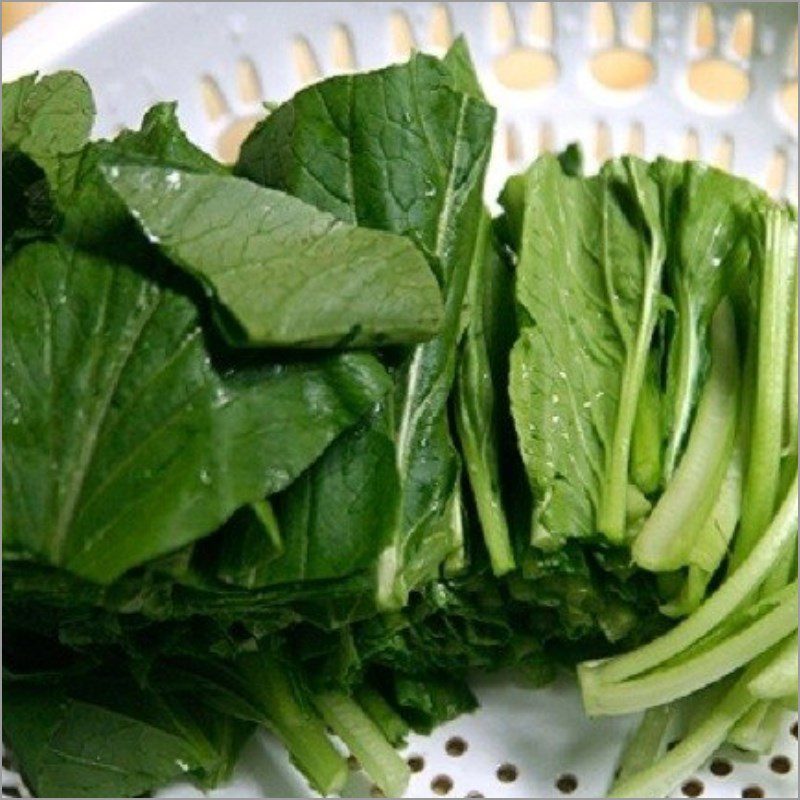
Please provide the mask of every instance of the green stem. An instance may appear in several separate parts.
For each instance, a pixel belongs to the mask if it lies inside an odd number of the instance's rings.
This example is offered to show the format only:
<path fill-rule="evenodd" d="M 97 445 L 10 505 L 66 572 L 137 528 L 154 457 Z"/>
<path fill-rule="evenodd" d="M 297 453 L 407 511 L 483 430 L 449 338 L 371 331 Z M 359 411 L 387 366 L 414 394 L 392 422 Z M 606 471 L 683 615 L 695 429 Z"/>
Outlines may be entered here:
<path fill-rule="evenodd" d="M 368 687 L 363 687 L 356 692 L 355 699 L 373 721 L 380 729 L 385 737 L 396 748 L 404 743 L 409 732 L 409 726 L 403 719 L 389 704 L 380 693 Z"/>
<path fill-rule="evenodd" d="M 771 663 L 748 685 L 748 690 L 755 696 L 761 699 L 774 700 L 791 694 L 797 690 L 798 682 L 798 635 L 795 631 L 794 635 L 788 637 L 779 649 Z"/>
<path fill-rule="evenodd" d="M 626 532 L 626 500 L 633 428 L 657 317 L 656 301 L 663 267 L 663 252 L 652 240 L 648 263 L 644 266 L 645 276 L 642 288 L 641 309 L 634 342 L 626 341 L 627 351 L 621 381 L 617 416 L 610 450 L 607 459 L 597 516 L 598 530 L 606 535 L 612 542 L 620 543 L 624 540 Z M 642 192 L 636 174 L 631 172 L 637 193 Z M 650 229 L 654 241 L 662 235 Z"/>
<path fill-rule="evenodd" d="M 490 300 L 487 276 L 491 255 L 491 221 L 487 212 L 481 218 L 467 291 L 470 317 L 461 352 L 457 376 L 455 410 L 455 419 L 464 460 L 484 539 L 494 574 L 500 576 L 513 570 L 516 566 L 506 516 L 501 502 L 500 487 L 501 483 L 495 405 L 497 401 L 492 375 L 492 366 L 487 337 L 486 303 Z M 497 313 L 494 308 L 489 313 Z"/>
<path fill-rule="evenodd" d="M 800 358 L 798 351 L 798 326 L 800 322 L 798 315 L 798 278 L 795 260 L 795 270 L 791 281 L 789 333 L 785 405 L 786 417 L 784 427 L 784 451 L 789 460 L 796 466 L 797 460 L 798 434 L 798 386 L 800 382 L 799 368 Z M 794 249 L 796 255 L 797 244 L 795 240 Z"/>
<path fill-rule="evenodd" d="M 772 208 L 767 211 L 765 252 L 761 279 L 757 342 L 756 382 L 751 429 L 750 454 L 745 480 L 742 520 L 732 560 L 734 567 L 746 557 L 772 517 L 778 495 L 785 412 L 789 316 L 790 305 L 787 301 L 793 268 L 792 225 L 788 210 L 780 208 Z"/>
<path fill-rule="evenodd" d="M 380 729 L 356 702 L 342 692 L 330 691 L 314 695 L 314 702 L 323 719 L 345 744 L 367 774 L 381 790 L 386 797 L 399 798 L 404 794 L 408 784 L 410 773 L 408 766 L 386 739 Z"/>
<path fill-rule="evenodd" d="M 595 676 L 583 681 L 585 709 L 590 716 L 620 714 L 639 711 L 684 697 L 720 679 L 752 661 L 755 657 L 783 640 L 797 626 L 798 606 L 796 591 L 793 597 L 786 598 L 781 604 L 741 631 L 689 659 L 671 666 L 666 666 L 644 676 L 616 683 L 604 683 Z"/>
<path fill-rule="evenodd" d="M 771 751 L 778 734 L 784 714 L 783 710 L 777 702 L 759 701 L 750 710 L 732 729 L 727 738 L 727 742 L 741 749 L 752 753 L 765 754 Z"/>
<path fill-rule="evenodd" d="M 657 366 L 652 356 L 648 360 L 647 373 L 638 402 L 632 438 L 630 471 L 632 481 L 644 494 L 651 494 L 657 490 L 661 482 L 662 468 L 662 432 L 663 426 L 660 390 L 657 381 Z"/>
<path fill-rule="evenodd" d="M 730 302 L 723 300 L 712 321 L 711 338 L 711 370 L 699 402 L 697 414 L 685 453 L 672 479 L 636 538 L 632 548 L 633 560 L 640 566 L 651 571 L 669 571 L 678 569 L 687 564 L 696 541 L 713 509 L 725 476 L 735 438 L 740 385 L 739 362 L 734 315 Z"/>
<path fill-rule="evenodd" d="M 655 762 L 665 749 L 675 720 L 677 709 L 673 703 L 647 709 L 637 729 L 629 740 L 621 757 L 618 773 L 618 779 L 623 780 L 642 771 Z"/>
<path fill-rule="evenodd" d="M 648 798 L 667 797 L 671 791 L 713 754 L 724 741 L 732 727 L 746 714 L 756 701 L 746 690 L 745 679 L 741 679 L 711 712 L 703 722 L 662 758 L 640 772 L 615 783 L 608 794 L 609 798 Z"/>
<path fill-rule="evenodd" d="M 325 796 L 337 793 L 342 789 L 347 778 L 348 770 L 346 761 L 336 750 L 326 734 L 323 724 L 311 710 L 304 707 L 297 700 L 292 683 L 286 670 L 277 660 L 262 653 L 252 653 L 240 658 L 240 667 L 253 695 L 259 699 L 260 706 L 268 716 L 267 725 L 285 745 L 293 761 L 315 790 Z"/>
<path fill-rule="evenodd" d="M 579 668 L 581 679 L 593 672 L 604 682 L 618 682 L 642 673 L 682 652 L 715 628 L 727 617 L 756 589 L 760 586 L 780 555 L 781 548 L 796 535 L 798 518 L 798 483 L 796 475 L 778 512 L 761 539 L 748 557 L 703 604 L 695 613 L 667 633 L 647 644 L 626 654 L 604 661 L 583 663 Z"/>
<path fill-rule="evenodd" d="M 648 336 L 647 341 L 643 343 L 644 326 L 640 326 L 634 353 L 629 355 L 624 366 L 617 418 L 598 513 L 598 529 L 613 542 L 620 543 L 625 540 L 626 500 L 632 436 L 639 395 L 644 377 L 649 339 L 652 334 L 652 327 L 647 327 Z"/>
<path fill-rule="evenodd" d="M 668 485 L 677 462 L 690 423 L 695 393 L 695 386 L 699 373 L 700 351 L 696 320 L 691 299 L 684 281 L 678 281 L 675 292 L 678 327 L 673 345 L 676 349 L 678 361 L 677 382 L 673 395 L 673 406 L 671 416 L 670 433 L 664 455 L 663 476 L 664 485 Z"/>

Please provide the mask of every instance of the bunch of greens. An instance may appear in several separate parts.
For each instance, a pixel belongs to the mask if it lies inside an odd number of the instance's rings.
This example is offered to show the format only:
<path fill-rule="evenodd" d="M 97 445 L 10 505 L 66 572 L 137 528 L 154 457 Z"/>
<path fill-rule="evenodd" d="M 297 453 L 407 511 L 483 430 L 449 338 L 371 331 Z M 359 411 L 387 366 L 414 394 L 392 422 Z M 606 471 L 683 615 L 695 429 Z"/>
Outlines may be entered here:
<path fill-rule="evenodd" d="M 3 87 L 3 463 L 4 731 L 26 780 L 38 795 L 135 796 L 186 776 L 205 788 L 226 780 L 251 732 L 262 725 L 277 735 L 316 792 L 337 793 L 348 770 L 332 731 L 386 796 L 403 794 L 409 771 L 395 750 L 411 729 L 425 731 L 477 705 L 467 683 L 472 669 L 520 668 L 536 686 L 576 664 L 590 714 L 653 708 L 624 757 L 618 795 L 662 794 L 725 738 L 754 749 L 768 747 L 779 709 L 796 690 L 796 488 L 797 385 L 796 222 L 793 211 L 773 203 L 750 184 L 698 164 L 620 159 L 583 178 L 578 151 L 541 159 L 506 185 L 498 220 L 482 206 L 494 121 L 462 41 L 441 60 L 418 53 L 405 64 L 323 80 L 270 111 L 245 142 L 235 167 L 223 166 L 188 142 L 169 103 L 148 110 L 139 130 L 90 142 L 94 110 L 90 90 L 78 75 L 30 76 Z M 696 724 L 681 701 L 696 691 L 713 711 Z M 683 744 L 659 760 L 662 744 L 676 723 L 687 730 Z"/>
<path fill-rule="evenodd" d="M 797 230 L 795 210 L 776 203 L 748 183 L 698 163 L 647 162 L 627 157 L 606 163 L 596 176 L 583 177 L 574 160 L 542 157 L 523 175 L 510 179 L 502 197 L 505 234 L 516 255 L 515 295 L 520 332 L 510 355 L 510 401 L 520 450 L 534 500 L 527 550 L 541 572 L 562 578 L 565 551 L 598 552 L 597 540 L 629 549 L 623 567 L 657 575 L 656 593 L 663 615 L 683 621 L 620 656 L 581 663 L 578 672 L 587 712 L 592 715 L 648 711 L 625 756 L 612 797 L 664 796 L 726 740 L 760 752 L 772 746 L 780 704 L 797 708 Z M 598 619 L 612 641 L 634 623 L 628 613 L 607 606 Z M 707 713 L 688 717 L 679 709 L 696 711 L 699 702 Z M 682 743 L 666 754 L 667 742 L 677 737 Z"/>

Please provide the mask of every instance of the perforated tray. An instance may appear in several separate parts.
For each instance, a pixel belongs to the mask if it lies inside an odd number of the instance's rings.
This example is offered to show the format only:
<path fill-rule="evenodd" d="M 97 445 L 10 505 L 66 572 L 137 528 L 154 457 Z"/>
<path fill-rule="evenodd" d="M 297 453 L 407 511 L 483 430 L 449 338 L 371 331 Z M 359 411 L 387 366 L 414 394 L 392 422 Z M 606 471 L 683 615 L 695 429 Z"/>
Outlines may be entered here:
<path fill-rule="evenodd" d="M 68 67 L 84 72 L 97 96 L 99 136 L 138 122 L 144 109 L 157 100 L 178 99 L 181 121 L 198 144 L 229 158 L 260 112 L 263 99 L 283 100 L 309 80 L 342 70 L 374 68 L 405 57 L 413 46 L 441 53 L 457 32 L 466 34 L 489 98 L 499 109 L 498 135 L 486 195 L 491 203 L 508 172 L 517 171 L 539 152 L 581 140 L 593 164 L 622 151 L 704 158 L 761 183 L 775 194 L 797 198 L 797 6 L 793 3 L 482 3 L 58 3 L 4 39 L 3 80 L 29 72 Z M 575 686 L 568 679 L 537 693 L 516 685 L 508 675 L 476 680 L 482 710 L 444 726 L 430 737 L 413 737 L 406 752 L 415 770 L 408 796 L 599 797 L 605 791 L 619 750 L 632 719 L 586 720 Z M 675 796 L 797 798 L 797 722 L 788 715 L 773 755 L 755 759 L 729 749 L 702 768 Z M 281 748 L 268 734 L 259 734 L 248 747 L 232 783 L 212 793 L 218 797 L 303 797 L 309 791 Z M 4 755 L 2 781 L 4 794 L 27 793 Z M 347 796 L 368 796 L 372 788 L 354 773 Z M 160 793 L 166 797 L 201 796 L 189 785 L 176 785 Z"/>

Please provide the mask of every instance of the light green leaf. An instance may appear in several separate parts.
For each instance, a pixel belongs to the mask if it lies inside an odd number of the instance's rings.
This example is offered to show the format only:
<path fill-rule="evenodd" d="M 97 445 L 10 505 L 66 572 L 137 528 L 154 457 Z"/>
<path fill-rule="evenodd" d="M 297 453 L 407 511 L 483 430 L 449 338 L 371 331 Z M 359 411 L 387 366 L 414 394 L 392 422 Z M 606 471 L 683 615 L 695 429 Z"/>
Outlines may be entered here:
<path fill-rule="evenodd" d="M 104 175 L 148 236 L 174 262 L 202 280 L 239 326 L 224 326 L 225 334 L 236 343 L 266 346 L 360 346 L 417 342 L 433 336 L 441 322 L 441 299 L 436 281 L 422 254 L 405 237 L 354 227 L 291 196 L 234 177 L 196 174 L 172 168 L 116 165 L 103 167 Z"/>
<path fill-rule="evenodd" d="M 512 408 L 521 451 L 537 502 L 535 532 L 538 542 L 569 536 L 589 536 L 599 529 L 618 541 L 624 533 L 630 447 L 636 411 L 657 314 L 664 245 L 658 222 L 657 196 L 643 163 L 629 158 L 610 163 L 598 177 L 582 178 L 565 174 L 556 157 L 544 157 L 528 171 L 516 293 L 524 327 L 512 353 L 510 389 Z"/>

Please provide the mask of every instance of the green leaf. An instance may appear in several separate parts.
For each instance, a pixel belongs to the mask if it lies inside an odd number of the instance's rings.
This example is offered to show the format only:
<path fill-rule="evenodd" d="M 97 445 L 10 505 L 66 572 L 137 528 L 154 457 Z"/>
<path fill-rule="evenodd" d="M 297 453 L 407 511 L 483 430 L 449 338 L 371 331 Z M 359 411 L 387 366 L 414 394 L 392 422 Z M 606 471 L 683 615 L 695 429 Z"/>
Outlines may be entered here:
<path fill-rule="evenodd" d="M 114 683 L 112 696 L 98 679 L 92 691 L 71 691 L 64 685 L 5 684 L 4 690 L 3 727 L 20 765 L 23 775 L 37 795 L 45 797 L 116 797 L 140 795 L 195 770 L 212 767 L 214 755 L 201 740 L 192 741 L 156 695 L 139 689 L 129 681 Z"/>
<path fill-rule="evenodd" d="M 222 377 L 209 360 L 194 304 L 126 266 L 54 245 L 36 244 L 24 248 L 7 264 L 2 278 L 6 302 L 3 309 L 4 543 L 93 580 L 108 583 L 128 569 L 212 532 L 241 505 L 286 487 L 341 432 L 355 423 L 389 388 L 385 372 L 371 356 L 358 354 L 286 364 L 267 360 Z"/>
<path fill-rule="evenodd" d="M 233 343 L 281 347 L 296 346 L 306 347 L 411 343 L 431 337 L 441 324 L 441 300 L 435 279 L 422 254 L 406 238 L 351 226 L 292 197 L 234 177 L 197 174 L 160 166 L 144 167 L 113 164 L 102 169 L 105 176 L 149 237 L 171 260 L 201 280 L 237 322 L 240 329 L 222 328 Z"/>
<path fill-rule="evenodd" d="M 465 681 L 436 673 L 417 676 L 396 674 L 393 681 L 395 697 L 395 701 L 414 730 L 423 734 L 429 733 L 437 726 L 476 709 L 478 705 L 476 698 Z"/>
<path fill-rule="evenodd" d="M 696 417 L 685 452 L 672 478 L 632 544 L 632 558 L 641 566 L 654 572 L 676 570 L 688 564 L 693 550 L 714 507 L 721 490 L 734 446 L 740 397 L 740 371 L 735 320 L 731 304 L 726 299 L 719 306 L 712 322 L 711 339 L 711 367 L 699 401 Z"/>
<path fill-rule="evenodd" d="M 229 170 L 191 143 L 179 126 L 174 104 L 162 103 L 152 107 L 144 116 L 139 131 L 124 130 L 112 141 L 92 142 L 77 152 L 60 158 L 51 180 L 53 192 L 64 217 L 61 234 L 65 240 L 116 259 L 131 252 L 138 254 L 147 244 L 123 202 L 109 186 L 101 169 L 102 164 L 122 161 L 163 166 L 214 175 L 229 175 Z"/>
<path fill-rule="evenodd" d="M 369 571 L 375 575 L 378 556 L 391 538 L 397 517 L 399 487 L 392 460 L 393 442 L 386 425 L 385 409 L 378 408 L 360 425 L 344 434 L 305 472 L 286 490 L 274 498 L 275 509 L 284 541 L 284 554 L 269 564 L 264 571 L 264 585 L 335 579 Z"/>
<path fill-rule="evenodd" d="M 338 76 L 303 90 L 264 120 L 244 143 L 236 171 L 262 185 L 290 193 L 352 224 L 408 235 L 426 255 L 442 289 L 445 307 L 443 324 L 438 336 L 408 353 L 396 371 L 396 448 L 393 461 L 401 479 L 401 512 L 393 541 L 382 556 L 380 599 L 386 605 L 402 605 L 410 588 L 436 574 L 442 561 L 460 544 L 453 524 L 454 498 L 460 463 L 450 435 L 447 406 L 454 379 L 457 347 L 463 328 L 462 308 L 482 207 L 482 185 L 491 145 L 494 112 L 485 102 L 456 90 L 451 70 L 435 58 L 418 54 L 405 64 L 365 74 Z"/>
<path fill-rule="evenodd" d="M 518 267 L 517 298 L 524 312 L 523 329 L 511 355 L 511 403 L 522 455 L 538 505 L 533 535 L 540 541 L 590 535 L 599 529 L 618 542 L 624 533 L 631 435 L 657 315 L 664 244 L 658 224 L 657 189 L 647 176 L 643 163 L 632 159 L 610 162 L 599 176 L 585 179 L 566 175 L 554 156 L 538 160 L 527 174 L 526 202 Z"/>
<path fill-rule="evenodd" d="M 457 376 L 456 412 L 455 416 L 463 457 L 477 509 L 484 539 L 495 575 L 502 575 L 514 569 L 515 561 L 501 494 L 501 456 L 499 450 L 501 441 L 502 407 L 499 401 L 504 396 L 506 387 L 499 376 L 507 371 L 507 358 L 512 338 L 507 334 L 502 342 L 502 332 L 509 329 L 508 316 L 511 296 L 510 277 L 494 248 L 489 217 L 486 213 L 481 220 L 481 226 L 467 292 L 469 320 L 462 345 Z"/>
<path fill-rule="evenodd" d="M 30 157 L 19 151 L 4 153 L 2 166 L 3 174 L 3 187 L 2 228 L 4 256 L 9 258 L 17 248 L 28 241 L 48 235 L 55 229 L 58 223 L 58 215 L 43 171 Z"/>
<path fill-rule="evenodd" d="M 284 548 L 279 525 L 271 505 L 266 499 L 241 507 L 216 535 L 218 549 L 215 555 L 216 573 L 223 581 L 247 588 L 263 585 L 269 564 L 283 554 Z"/>
<path fill-rule="evenodd" d="M 78 73 L 63 71 L 39 79 L 36 74 L 25 76 L 12 83 L 3 84 L 2 97 L 3 150 L 20 150 L 30 156 L 50 177 L 54 172 L 57 156 L 79 150 L 88 139 L 94 119 L 95 109 L 90 89 L 85 80 Z"/>
<path fill-rule="evenodd" d="M 750 256 L 747 214 L 754 200 L 764 193 L 749 182 L 698 162 L 679 163 L 660 158 L 651 166 L 651 173 L 660 186 L 663 227 L 669 233 L 666 272 L 670 287 L 670 296 L 675 308 L 675 324 L 668 346 L 669 356 L 666 387 L 664 428 L 666 440 L 664 482 L 670 480 L 686 440 L 702 382 L 708 367 L 708 332 L 712 317 L 723 294 L 729 291 L 739 272 L 747 266 Z"/>
<path fill-rule="evenodd" d="M 464 35 L 459 35 L 442 58 L 442 64 L 447 68 L 451 75 L 454 88 L 478 99 L 485 100 L 485 96 Z"/>

